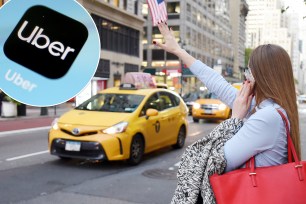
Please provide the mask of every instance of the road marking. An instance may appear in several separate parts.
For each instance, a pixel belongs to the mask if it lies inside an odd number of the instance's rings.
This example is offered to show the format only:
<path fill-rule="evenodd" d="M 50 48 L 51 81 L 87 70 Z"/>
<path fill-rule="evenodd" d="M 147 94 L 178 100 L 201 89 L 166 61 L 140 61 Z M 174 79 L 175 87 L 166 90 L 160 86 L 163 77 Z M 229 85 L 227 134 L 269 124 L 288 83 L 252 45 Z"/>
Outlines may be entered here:
<path fill-rule="evenodd" d="M 29 154 L 23 155 L 16 157 L 6 159 L 6 161 L 11 161 L 20 159 L 24 158 L 38 155 L 47 153 L 50 151 L 47 150 L 45 151 L 43 151 Z"/>
<path fill-rule="evenodd" d="M 172 171 L 176 169 L 175 167 L 179 167 L 180 163 L 181 162 L 178 162 L 174 164 L 174 167 L 169 167 L 168 170 Z"/>
<path fill-rule="evenodd" d="M 45 126 L 47 127 L 43 127 L 33 128 L 23 129 L 8 131 L 0 132 L 0 138 L 8 136 L 14 134 L 22 133 L 31 132 L 42 130 L 47 130 L 51 128 L 51 126 Z"/>
<path fill-rule="evenodd" d="M 202 133 L 202 131 L 197 131 L 199 132 L 195 132 L 193 133 L 188 135 L 188 136 L 193 137 L 198 135 Z"/>

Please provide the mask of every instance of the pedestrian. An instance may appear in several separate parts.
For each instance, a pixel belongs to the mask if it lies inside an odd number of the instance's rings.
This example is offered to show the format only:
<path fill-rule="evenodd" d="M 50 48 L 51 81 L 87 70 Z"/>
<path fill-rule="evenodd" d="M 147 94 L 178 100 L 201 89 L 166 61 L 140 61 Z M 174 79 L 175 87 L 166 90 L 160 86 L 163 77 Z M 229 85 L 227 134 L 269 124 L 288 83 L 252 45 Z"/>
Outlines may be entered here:
<path fill-rule="evenodd" d="M 2 101 L 3 101 L 5 96 L 4 92 L 0 89 L 0 118 L 2 115 Z"/>
<path fill-rule="evenodd" d="M 216 127 L 217 135 L 232 134 L 231 137 L 224 140 L 224 144 L 221 149 L 225 158 L 224 172 L 228 172 L 242 167 L 251 157 L 255 156 L 255 161 L 256 167 L 273 166 L 287 163 L 288 159 L 287 152 L 287 138 L 285 126 L 282 119 L 277 110 L 280 110 L 287 118 L 290 124 L 290 131 L 293 143 L 300 160 L 301 154 L 299 128 L 299 123 L 293 74 L 290 58 L 286 51 L 278 45 L 268 44 L 258 46 L 251 54 L 248 64 L 248 68 L 245 73 L 247 79 L 244 83 L 240 91 L 231 86 L 223 77 L 214 70 L 192 56 L 179 46 L 173 34 L 173 30 L 168 28 L 167 24 L 162 22 L 158 27 L 165 40 L 164 44 L 153 41 L 155 45 L 179 57 L 187 66 L 206 86 L 213 93 L 221 100 L 232 108 L 232 114 L 231 119 L 233 124 L 226 127 L 227 123 L 221 123 L 221 127 Z M 173 198 L 172 203 L 178 203 L 177 198 Z M 187 202 L 187 198 L 183 203 L 194 203 L 194 197 L 192 202 Z M 208 203 L 202 195 L 204 203 Z M 180 190 L 184 189 L 180 186 Z"/>

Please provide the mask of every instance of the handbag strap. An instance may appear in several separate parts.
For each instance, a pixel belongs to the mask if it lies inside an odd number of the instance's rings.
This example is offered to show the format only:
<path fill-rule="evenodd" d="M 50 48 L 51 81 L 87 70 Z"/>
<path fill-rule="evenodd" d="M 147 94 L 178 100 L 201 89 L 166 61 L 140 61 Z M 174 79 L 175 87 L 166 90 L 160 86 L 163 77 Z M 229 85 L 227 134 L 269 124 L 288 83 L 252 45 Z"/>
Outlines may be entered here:
<path fill-rule="evenodd" d="M 290 133 L 289 127 L 288 120 L 284 114 L 278 109 L 277 110 L 278 112 L 281 116 L 285 124 L 286 128 L 287 138 L 288 154 L 288 162 L 291 163 L 292 161 L 292 156 L 293 154 L 294 160 L 297 164 L 298 162 L 299 164 L 299 160 L 294 146 L 292 140 Z"/>
<path fill-rule="evenodd" d="M 291 163 L 292 161 L 292 155 L 293 155 L 295 163 L 296 164 L 295 167 L 297 169 L 299 178 L 300 181 L 304 180 L 304 177 L 302 172 L 301 169 L 303 167 L 298 157 L 294 146 L 292 140 L 290 133 L 288 121 L 287 117 L 278 109 L 277 110 L 278 112 L 282 118 L 283 121 L 285 125 L 287 137 L 288 159 L 288 163 Z M 255 176 L 256 175 L 255 170 L 255 156 L 252 156 L 246 163 L 246 168 L 248 168 L 249 167 L 251 172 L 250 173 L 249 175 L 251 176 L 253 185 L 254 187 L 257 186 Z"/>

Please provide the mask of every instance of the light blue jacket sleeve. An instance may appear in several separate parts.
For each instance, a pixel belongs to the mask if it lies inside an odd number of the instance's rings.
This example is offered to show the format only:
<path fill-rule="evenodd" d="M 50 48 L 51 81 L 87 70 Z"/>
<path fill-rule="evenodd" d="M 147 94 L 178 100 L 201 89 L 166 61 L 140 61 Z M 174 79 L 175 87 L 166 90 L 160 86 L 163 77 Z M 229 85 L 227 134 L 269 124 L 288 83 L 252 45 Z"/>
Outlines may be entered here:
<path fill-rule="evenodd" d="M 194 74 L 203 82 L 210 92 L 212 92 L 217 95 L 217 96 L 222 102 L 226 104 L 230 107 L 232 108 L 233 102 L 235 100 L 237 92 L 237 89 L 235 88 L 224 79 L 221 75 L 211 68 L 209 67 L 205 64 L 198 60 L 197 60 L 189 67 L 192 73 Z"/>
<path fill-rule="evenodd" d="M 274 148 L 278 138 L 280 138 L 279 135 L 285 131 L 283 127 L 283 122 L 281 118 L 273 105 L 259 110 L 249 117 L 249 118 L 244 124 L 242 128 L 229 140 L 225 143 L 224 150 L 225 156 L 227 161 L 226 172 L 236 169 L 243 165 L 248 159 L 255 155 L 258 155 L 262 152 L 273 149 L 273 151 L 278 151 L 282 152 L 280 149 Z M 286 135 L 283 135 L 284 143 L 286 140 Z M 262 165 L 268 165 L 267 163 Z"/>

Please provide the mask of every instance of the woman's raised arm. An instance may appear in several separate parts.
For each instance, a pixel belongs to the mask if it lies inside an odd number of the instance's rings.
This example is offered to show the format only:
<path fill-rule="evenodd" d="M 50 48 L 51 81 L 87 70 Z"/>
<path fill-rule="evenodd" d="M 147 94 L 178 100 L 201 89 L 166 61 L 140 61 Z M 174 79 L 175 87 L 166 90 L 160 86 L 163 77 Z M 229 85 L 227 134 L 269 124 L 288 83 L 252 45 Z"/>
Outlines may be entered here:
<path fill-rule="evenodd" d="M 158 27 L 160 31 L 164 38 L 165 42 L 166 43 L 159 43 L 155 41 L 153 41 L 154 44 L 168 52 L 169 52 L 177 56 L 189 67 L 196 61 L 196 59 L 190 55 L 183 49 L 182 49 L 178 43 L 175 39 L 173 32 L 173 30 L 166 25 L 167 24 L 163 22 L 158 24 Z"/>

